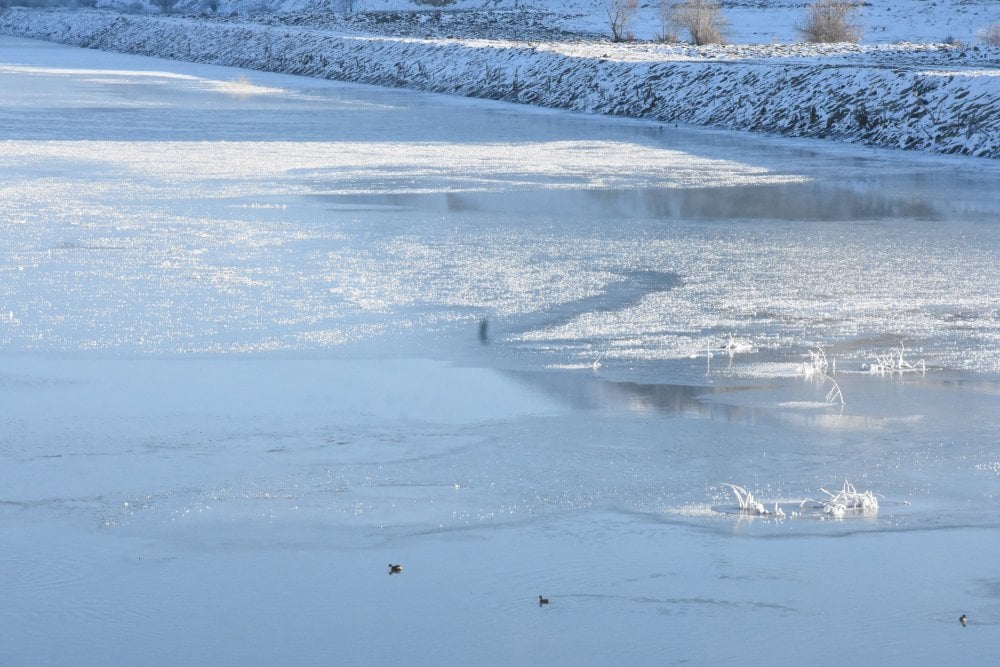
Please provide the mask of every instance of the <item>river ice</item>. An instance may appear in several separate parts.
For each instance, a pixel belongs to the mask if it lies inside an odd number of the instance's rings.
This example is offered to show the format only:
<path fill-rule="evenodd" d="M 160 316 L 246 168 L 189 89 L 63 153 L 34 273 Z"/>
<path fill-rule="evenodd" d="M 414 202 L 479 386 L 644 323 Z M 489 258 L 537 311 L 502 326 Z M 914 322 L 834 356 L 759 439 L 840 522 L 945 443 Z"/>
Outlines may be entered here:
<path fill-rule="evenodd" d="M 838 663 L 986 664 L 1000 640 L 997 492 L 1000 487 L 1000 199 L 994 162 L 922 156 L 535 110 L 528 108 L 96 52 L 0 37 L 0 539 L 2 664 L 438 664 L 447 661 L 493 664 Z M 845 481 L 879 496 L 878 513 L 834 518 L 798 505 Z M 727 483 L 739 484 L 786 517 L 741 515 Z M 899 348 L 926 372 L 870 373 L 872 361 Z M 827 376 L 802 373 L 821 346 L 831 364 Z M 834 382 L 845 402 L 825 400 Z"/>

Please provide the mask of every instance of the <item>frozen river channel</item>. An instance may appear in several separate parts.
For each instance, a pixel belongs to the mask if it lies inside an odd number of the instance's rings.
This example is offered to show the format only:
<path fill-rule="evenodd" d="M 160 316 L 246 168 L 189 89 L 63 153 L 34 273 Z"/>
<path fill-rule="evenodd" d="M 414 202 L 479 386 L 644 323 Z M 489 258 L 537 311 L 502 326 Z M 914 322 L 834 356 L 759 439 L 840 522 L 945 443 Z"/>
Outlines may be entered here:
<path fill-rule="evenodd" d="M 1000 166 L 992 163 L 637 122 L 90 51 L 0 36 L 0 665 L 531 664 L 989 664 L 1000 643 Z M 847 480 L 879 505 L 862 510 L 830 505 Z M 741 511 L 730 483 L 750 490 L 768 514 Z"/>

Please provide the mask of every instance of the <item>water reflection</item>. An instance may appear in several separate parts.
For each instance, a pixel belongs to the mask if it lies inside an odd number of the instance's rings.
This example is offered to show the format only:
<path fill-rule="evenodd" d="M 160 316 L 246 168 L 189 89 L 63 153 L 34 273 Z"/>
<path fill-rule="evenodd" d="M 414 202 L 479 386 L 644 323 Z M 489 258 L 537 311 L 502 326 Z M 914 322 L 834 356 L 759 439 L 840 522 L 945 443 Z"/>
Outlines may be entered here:
<path fill-rule="evenodd" d="M 706 385 L 624 381 L 602 376 L 595 370 L 571 370 L 549 368 L 543 371 L 507 371 L 511 376 L 545 393 L 577 410 L 596 410 L 633 413 L 650 413 L 749 425 L 762 424 L 793 426 L 805 430 L 876 431 L 899 425 L 919 422 L 924 418 L 917 412 L 867 414 L 846 410 L 844 405 L 825 402 L 821 399 L 795 402 L 782 401 L 780 397 L 790 390 L 799 391 L 802 382 L 795 378 L 749 384 L 710 384 Z"/>
<path fill-rule="evenodd" d="M 607 380 L 591 372 L 572 372 L 548 370 L 544 372 L 526 371 L 510 371 L 514 377 L 567 403 L 575 410 L 618 410 L 634 412 L 656 412 L 727 421 L 752 422 L 764 413 L 757 408 L 704 400 L 709 397 L 749 391 L 756 388 L 749 386 L 693 386 L 677 384 L 648 384 Z"/>
<path fill-rule="evenodd" d="M 1000 203 L 987 200 L 981 205 L 960 200 L 937 197 L 928 192 L 917 194 L 906 188 L 889 188 L 885 182 L 859 181 L 855 182 L 821 182 L 698 188 L 658 187 L 602 189 L 559 189 L 555 188 L 519 189 L 514 197 L 510 192 L 470 191 L 422 193 L 386 193 L 355 195 L 320 196 L 330 205 L 339 208 L 394 208 L 452 213 L 491 213 L 529 215 L 565 215 L 573 213 L 590 217 L 686 220 L 741 220 L 848 221 L 908 218 L 941 219 L 956 215 L 977 216 L 1000 214 Z"/>

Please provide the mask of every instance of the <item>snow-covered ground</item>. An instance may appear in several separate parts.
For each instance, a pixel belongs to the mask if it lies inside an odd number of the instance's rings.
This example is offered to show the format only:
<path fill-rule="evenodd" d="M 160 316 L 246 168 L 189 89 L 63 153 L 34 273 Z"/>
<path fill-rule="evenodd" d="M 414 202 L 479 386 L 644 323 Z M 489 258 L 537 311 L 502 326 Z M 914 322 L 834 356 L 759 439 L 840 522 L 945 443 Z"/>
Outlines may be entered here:
<path fill-rule="evenodd" d="M 309 16 L 312 22 L 335 21 L 343 25 L 353 13 L 355 24 L 370 32 L 420 36 L 454 34 L 465 37 L 488 37 L 544 39 L 537 31 L 544 26 L 550 38 L 562 31 L 583 37 L 610 36 L 608 14 L 609 0 L 176 0 L 175 12 L 254 16 L 281 15 Z M 861 28 L 863 41 L 872 43 L 961 41 L 970 44 L 977 42 L 981 29 L 1000 20 L 1000 8 L 994 0 L 875 0 L 864 3 L 855 19 Z M 728 39 L 735 43 L 789 43 L 802 39 L 797 27 L 803 22 L 807 0 L 719 0 L 728 25 Z M 649 0 L 640 3 L 630 26 L 637 39 L 654 39 L 663 32 L 660 2 Z M 131 11 L 159 12 L 155 4 L 141 0 L 23 0 L 23 4 L 40 6 L 87 5 Z"/>
<path fill-rule="evenodd" d="M 268 14 L 263 21 L 229 17 L 176 18 L 88 11 L 48 12 L 9 10 L 0 17 L 0 31 L 116 51 L 521 102 L 575 110 L 783 134 L 860 142 L 882 146 L 989 157 L 1000 157 L 1000 74 L 1000 49 L 938 44 L 708 46 L 700 48 L 658 44 L 624 45 L 592 40 L 529 42 L 446 37 L 410 37 L 346 34 L 338 18 L 334 28 L 309 16 Z"/>

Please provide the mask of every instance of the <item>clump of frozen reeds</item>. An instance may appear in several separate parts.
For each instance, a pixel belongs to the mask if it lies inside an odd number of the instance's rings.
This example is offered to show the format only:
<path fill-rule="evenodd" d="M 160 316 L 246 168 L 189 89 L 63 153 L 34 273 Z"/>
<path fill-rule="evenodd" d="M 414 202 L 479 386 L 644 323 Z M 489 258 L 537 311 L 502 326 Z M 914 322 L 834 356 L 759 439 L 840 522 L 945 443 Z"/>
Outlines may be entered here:
<path fill-rule="evenodd" d="M 822 488 L 820 490 L 828 496 L 825 501 L 816 501 L 806 500 L 802 501 L 802 505 L 811 502 L 820 504 L 824 514 L 837 518 L 842 518 L 849 512 L 867 515 L 871 515 L 877 513 L 879 505 L 876 495 L 870 490 L 862 492 L 858 491 L 849 481 L 845 480 L 842 489 L 835 493 Z"/>
<path fill-rule="evenodd" d="M 763 504 L 754 498 L 753 494 L 745 488 L 734 484 L 725 484 L 730 487 L 737 499 L 739 509 L 741 513 L 756 515 L 766 515 L 770 514 Z"/>
<path fill-rule="evenodd" d="M 826 396 L 826 402 L 845 404 L 844 398 L 838 383 L 828 374 L 828 369 L 832 372 L 836 372 L 836 359 L 829 363 L 822 347 L 818 347 L 816 351 L 808 350 L 810 361 L 801 365 L 802 374 L 807 378 L 814 378 L 824 383 L 829 382 L 831 387 Z"/>
<path fill-rule="evenodd" d="M 862 367 L 874 374 L 901 374 L 918 372 L 922 374 L 926 373 L 926 365 L 924 359 L 919 359 L 916 363 L 911 363 L 904 358 L 905 348 L 901 343 L 900 346 L 884 354 L 876 356 L 875 361 Z"/>
<path fill-rule="evenodd" d="M 736 497 L 740 515 L 767 516 L 780 520 L 790 517 L 795 518 L 804 516 L 802 509 L 806 507 L 805 513 L 812 516 L 815 511 L 821 516 L 840 519 L 850 514 L 858 516 L 871 517 L 878 513 L 879 503 L 875 493 L 871 491 L 859 491 L 846 479 L 841 489 L 835 493 L 823 488 L 819 489 L 827 496 L 823 501 L 806 498 L 798 502 L 800 512 L 792 511 L 790 515 L 786 514 L 779 502 L 775 502 L 773 512 L 769 510 L 747 489 L 741 486 L 729 483 L 723 485 L 730 488 Z"/>
<path fill-rule="evenodd" d="M 826 356 L 825 352 L 821 346 L 816 351 L 808 350 L 810 361 L 801 365 L 801 369 L 804 376 L 808 378 L 818 376 L 826 376 L 826 372 L 829 365 Z"/>

